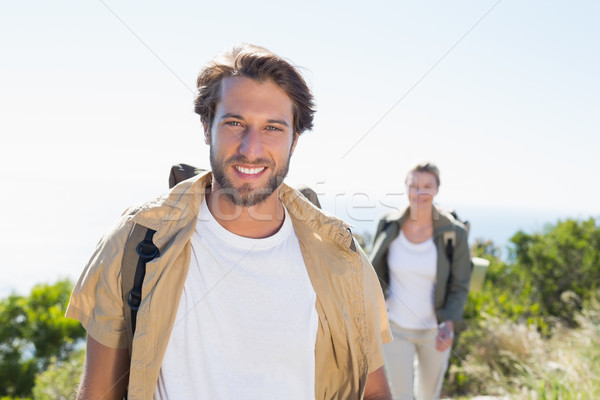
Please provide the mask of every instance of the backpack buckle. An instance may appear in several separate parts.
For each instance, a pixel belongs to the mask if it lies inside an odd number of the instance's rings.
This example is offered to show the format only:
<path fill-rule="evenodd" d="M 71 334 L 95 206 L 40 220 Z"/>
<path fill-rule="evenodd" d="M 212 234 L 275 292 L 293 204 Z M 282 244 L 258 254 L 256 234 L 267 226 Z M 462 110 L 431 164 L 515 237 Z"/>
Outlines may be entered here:
<path fill-rule="evenodd" d="M 141 303 L 141 293 L 138 291 L 133 291 L 136 289 L 134 288 L 129 291 L 127 295 L 127 302 L 129 306 L 131 309 L 136 311 L 138 310 Z"/>
<path fill-rule="evenodd" d="M 137 245 L 136 251 L 138 255 L 148 261 L 152 260 L 154 258 L 158 255 L 159 249 L 151 242 L 153 241 L 144 240 Z"/>

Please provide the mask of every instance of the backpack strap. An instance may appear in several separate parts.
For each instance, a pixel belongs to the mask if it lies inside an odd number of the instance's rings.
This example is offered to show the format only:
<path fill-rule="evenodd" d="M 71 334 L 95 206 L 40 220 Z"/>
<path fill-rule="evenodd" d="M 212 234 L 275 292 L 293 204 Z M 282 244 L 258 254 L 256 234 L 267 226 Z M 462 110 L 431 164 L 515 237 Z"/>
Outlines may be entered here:
<path fill-rule="evenodd" d="M 453 260 L 454 248 L 454 244 L 456 241 L 456 231 L 453 230 L 449 231 L 443 232 L 443 239 L 445 244 L 446 254 L 450 264 L 452 264 Z"/>
<path fill-rule="evenodd" d="M 146 271 L 146 263 L 160 256 L 159 250 L 152 242 L 153 235 L 156 231 L 135 223 L 134 226 L 126 242 L 122 262 L 122 293 L 123 303 L 128 339 L 128 346 L 130 357 L 132 352 L 132 344 L 136 326 L 136 321 L 137 311 L 141 303 L 142 297 L 142 286 Z"/>

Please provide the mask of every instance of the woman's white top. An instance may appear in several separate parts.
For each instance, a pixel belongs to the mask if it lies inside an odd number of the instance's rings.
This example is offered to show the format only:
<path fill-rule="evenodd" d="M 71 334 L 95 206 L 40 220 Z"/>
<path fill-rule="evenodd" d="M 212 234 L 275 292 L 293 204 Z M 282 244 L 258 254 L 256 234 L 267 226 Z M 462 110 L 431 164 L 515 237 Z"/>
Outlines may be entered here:
<path fill-rule="evenodd" d="M 420 243 L 413 243 L 408 240 L 401 230 L 399 235 L 390 245 L 388 256 L 388 261 L 390 280 L 389 294 L 386 301 L 390 320 L 401 327 L 409 329 L 433 329 L 437 327 L 437 320 L 433 303 L 436 280 L 437 264 L 437 249 L 432 238 Z"/>

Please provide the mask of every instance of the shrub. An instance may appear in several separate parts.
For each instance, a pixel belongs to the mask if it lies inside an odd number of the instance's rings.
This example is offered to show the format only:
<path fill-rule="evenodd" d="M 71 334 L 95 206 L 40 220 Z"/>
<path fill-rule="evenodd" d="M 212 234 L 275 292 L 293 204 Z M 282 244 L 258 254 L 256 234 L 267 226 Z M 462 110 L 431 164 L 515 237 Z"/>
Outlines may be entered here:
<path fill-rule="evenodd" d="M 513 399 L 595 399 L 600 397 L 600 293 L 595 293 L 590 300 L 585 302 L 581 312 L 573 316 L 579 327 L 574 329 L 562 324 L 557 324 L 547 338 L 540 334 L 534 325 L 512 322 L 485 315 L 460 338 L 461 346 L 468 348 L 460 362 L 450 366 L 448 379 L 445 386 L 446 393 L 468 395 L 483 394 L 508 396 Z"/>
<path fill-rule="evenodd" d="M 66 400 L 75 398 L 83 366 L 85 355 L 85 350 L 81 349 L 72 353 L 66 360 L 60 361 L 54 357 L 49 367 L 43 372 L 36 377 L 33 393 L 35 400 Z"/>
<path fill-rule="evenodd" d="M 560 221 L 555 225 L 548 225 L 544 232 L 530 235 L 522 232 L 515 234 L 511 240 L 515 246 L 513 254 L 516 263 L 515 268 L 520 270 L 535 284 L 534 291 L 530 294 L 539 302 L 544 315 L 555 317 L 572 326 L 575 322 L 574 317 L 582 308 L 583 302 L 600 287 L 600 228 L 596 224 L 596 219 L 591 218 L 585 221 L 566 220 Z"/>
<path fill-rule="evenodd" d="M 60 361 L 66 358 L 77 345 L 77 339 L 85 337 L 85 332 L 78 322 L 64 317 L 65 311 L 72 285 L 69 280 L 61 280 L 51 285 L 47 284 L 37 285 L 33 288 L 29 296 L 21 296 L 13 294 L 4 299 L 0 300 L 0 396 L 30 396 L 36 374 L 46 369 L 53 357 Z"/>

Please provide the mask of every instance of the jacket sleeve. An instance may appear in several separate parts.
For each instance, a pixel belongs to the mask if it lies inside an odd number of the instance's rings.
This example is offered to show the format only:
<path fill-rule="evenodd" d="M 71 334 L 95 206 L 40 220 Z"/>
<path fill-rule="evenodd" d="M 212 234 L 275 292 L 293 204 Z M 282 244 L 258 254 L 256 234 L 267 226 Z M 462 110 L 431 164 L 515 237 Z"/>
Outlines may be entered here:
<path fill-rule="evenodd" d="M 384 258 L 387 251 L 387 245 L 385 235 L 382 235 L 384 229 L 389 223 L 384 216 L 378 223 L 369 254 L 369 261 L 372 265 L 378 277 L 380 282 L 384 289 L 384 293 L 387 293 L 388 275 L 387 260 Z"/>
<path fill-rule="evenodd" d="M 448 279 L 446 294 L 446 300 L 440 316 L 440 321 L 451 320 L 455 323 L 455 327 L 459 329 L 463 324 L 463 314 L 464 308 L 468 295 L 471 273 L 471 260 L 466 231 L 461 227 L 456 227 L 456 245 L 454 249 L 453 261 Z"/>
<path fill-rule="evenodd" d="M 365 304 L 366 308 L 365 313 L 368 342 L 368 372 L 370 373 L 384 365 L 383 344 L 393 341 L 389 325 L 385 301 L 383 295 L 379 282 L 376 275 L 365 254 L 359 249 L 363 266 L 363 283 Z"/>
<path fill-rule="evenodd" d="M 126 240 L 133 223 L 126 217 L 122 217 L 118 224 L 100 240 L 93 255 L 81 275 L 72 292 L 66 312 L 67 317 L 79 320 L 89 335 L 102 344 L 111 348 L 127 348 L 127 335 L 121 289 L 121 264 Z"/>

